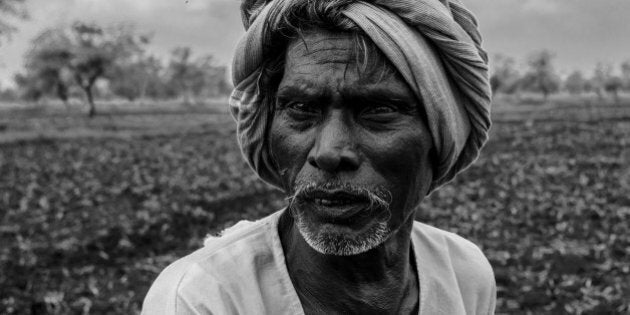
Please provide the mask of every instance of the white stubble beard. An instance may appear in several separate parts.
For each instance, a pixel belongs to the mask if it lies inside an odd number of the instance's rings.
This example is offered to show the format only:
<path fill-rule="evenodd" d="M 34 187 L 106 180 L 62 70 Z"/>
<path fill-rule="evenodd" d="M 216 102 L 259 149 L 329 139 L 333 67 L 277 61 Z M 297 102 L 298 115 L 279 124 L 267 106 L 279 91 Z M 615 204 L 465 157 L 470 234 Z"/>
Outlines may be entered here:
<path fill-rule="evenodd" d="M 322 232 L 317 226 L 313 226 L 307 222 L 299 210 L 291 207 L 291 213 L 294 219 L 299 232 L 310 247 L 321 254 L 328 255 L 346 256 L 357 255 L 368 251 L 383 243 L 390 236 L 391 232 L 386 219 L 380 221 L 369 228 L 369 229 L 354 237 L 347 236 L 342 233 L 336 233 Z"/>

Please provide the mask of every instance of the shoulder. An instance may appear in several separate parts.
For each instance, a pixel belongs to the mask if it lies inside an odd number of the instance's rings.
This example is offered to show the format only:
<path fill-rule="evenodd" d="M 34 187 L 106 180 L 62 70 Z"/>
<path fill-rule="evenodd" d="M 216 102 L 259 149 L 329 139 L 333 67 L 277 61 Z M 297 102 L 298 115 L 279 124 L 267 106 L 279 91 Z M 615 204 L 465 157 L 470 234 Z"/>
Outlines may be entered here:
<path fill-rule="evenodd" d="M 416 240 L 420 240 L 425 251 L 429 251 L 433 256 L 436 267 L 445 268 L 455 277 L 455 283 L 460 291 L 468 313 L 483 314 L 493 313 L 496 300 L 496 284 L 492 267 L 487 258 L 476 244 L 454 233 L 442 230 L 419 222 L 415 222 L 412 237 Z"/>
<path fill-rule="evenodd" d="M 174 262 L 164 269 L 153 283 L 146 296 L 143 305 L 143 314 L 195 314 L 199 312 L 204 313 L 232 313 L 238 306 L 226 297 L 234 285 L 246 283 L 245 279 L 238 279 L 253 277 L 259 261 L 269 259 L 273 254 L 270 234 L 277 213 L 254 222 L 242 221 L 226 230 L 219 237 L 208 237 L 204 243 L 204 247 Z"/>
<path fill-rule="evenodd" d="M 485 276 L 493 276 L 492 268 L 487 259 L 479 247 L 472 242 L 454 233 L 439 229 L 435 227 L 419 222 L 414 222 L 414 227 L 413 232 L 415 236 L 429 242 L 429 246 L 433 247 L 437 250 L 443 252 L 449 256 L 456 267 L 461 264 L 465 264 L 467 270 L 474 270 L 479 272 L 478 274 Z"/>

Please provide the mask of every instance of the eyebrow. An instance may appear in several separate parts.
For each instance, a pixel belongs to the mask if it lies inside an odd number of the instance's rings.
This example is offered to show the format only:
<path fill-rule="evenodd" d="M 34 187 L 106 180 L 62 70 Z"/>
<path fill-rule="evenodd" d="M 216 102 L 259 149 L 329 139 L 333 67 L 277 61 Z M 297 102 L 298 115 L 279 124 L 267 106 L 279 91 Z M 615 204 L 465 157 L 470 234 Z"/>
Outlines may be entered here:
<path fill-rule="evenodd" d="M 298 100 L 318 102 L 323 102 L 330 101 L 332 97 L 331 92 L 327 89 L 307 81 L 297 81 L 295 85 L 288 85 L 280 87 L 277 92 L 276 97 L 277 100 L 289 100 L 293 99 Z"/>
<path fill-rule="evenodd" d="M 352 102 L 368 102 L 372 103 L 377 102 L 387 102 L 406 107 L 412 107 L 416 105 L 417 101 L 416 97 L 398 89 L 384 88 L 380 86 L 369 84 L 371 85 L 353 86 L 344 88 L 341 92 L 343 99 Z"/>
<path fill-rule="evenodd" d="M 396 89 L 384 88 L 375 84 L 352 86 L 344 87 L 341 92 L 342 98 L 350 103 L 363 103 L 386 102 L 405 107 L 412 107 L 416 105 L 417 101 L 415 95 L 409 95 L 403 91 Z M 319 103 L 324 102 L 329 102 L 332 98 L 331 91 L 328 89 L 307 81 L 299 81 L 294 85 L 287 85 L 279 88 L 275 99 L 284 101 L 289 100 L 299 100 Z"/>

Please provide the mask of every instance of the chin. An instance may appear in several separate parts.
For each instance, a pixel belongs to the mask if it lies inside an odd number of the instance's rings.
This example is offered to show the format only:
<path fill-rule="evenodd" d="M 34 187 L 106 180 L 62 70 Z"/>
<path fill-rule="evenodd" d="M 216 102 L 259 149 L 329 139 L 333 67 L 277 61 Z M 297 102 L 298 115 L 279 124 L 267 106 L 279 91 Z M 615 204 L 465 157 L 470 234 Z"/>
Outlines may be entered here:
<path fill-rule="evenodd" d="M 348 256 L 364 253 L 380 245 L 386 241 L 391 234 L 391 230 L 388 225 L 389 216 L 383 213 L 377 214 L 372 214 L 368 213 L 353 220 L 330 220 L 329 218 L 323 219 L 317 216 L 318 211 L 313 209 L 307 210 L 301 207 L 301 209 L 291 209 L 297 229 L 309 246 L 318 252 L 325 255 Z"/>

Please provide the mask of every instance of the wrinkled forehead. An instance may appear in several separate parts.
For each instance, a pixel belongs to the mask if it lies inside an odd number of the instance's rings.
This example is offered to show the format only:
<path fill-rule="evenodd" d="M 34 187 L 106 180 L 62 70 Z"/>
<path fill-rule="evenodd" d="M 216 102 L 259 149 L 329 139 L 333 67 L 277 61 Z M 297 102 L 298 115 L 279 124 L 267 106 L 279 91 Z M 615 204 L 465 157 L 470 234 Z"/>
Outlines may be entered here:
<path fill-rule="evenodd" d="M 333 69 L 356 70 L 361 77 L 374 77 L 375 73 L 381 80 L 398 73 L 391 63 L 371 40 L 364 34 L 353 32 L 338 32 L 319 29 L 304 32 L 288 44 L 286 55 L 285 71 L 300 72 L 300 69 L 320 65 L 325 65 Z"/>
<path fill-rule="evenodd" d="M 291 57 L 289 60 L 302 59 L 306 57 L 313 62 L 318 64 L 337 63 L 351 63 L 357 53 L 354 48 L 353 41 L 354 36 L 349 33 L 321 31 L 309 31 L 298 38 L 290 42 L 287 52 L 287 55 Z"/>

